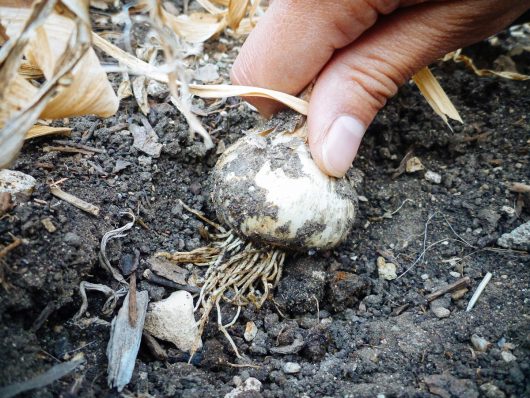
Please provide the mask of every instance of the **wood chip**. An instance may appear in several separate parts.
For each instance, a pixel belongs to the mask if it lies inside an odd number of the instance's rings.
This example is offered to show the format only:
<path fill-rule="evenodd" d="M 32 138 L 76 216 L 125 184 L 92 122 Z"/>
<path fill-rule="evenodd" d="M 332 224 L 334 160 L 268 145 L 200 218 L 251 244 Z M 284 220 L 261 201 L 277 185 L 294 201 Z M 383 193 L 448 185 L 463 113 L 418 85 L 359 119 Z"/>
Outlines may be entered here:
<path fill-rule="evenodd" d="M 42 219 L 41 222 L 48 232 L 51 233 L 55 232 L 57 229 L 49 217 Z"/>
<path fill-rule="evenodd" d="M 129 304 L 130 294 L 126 296 L 123 304 L 117 315 L 112 322 L 109 342 L 107 348 L 107 355 L 109 363 L 108 368 L 108 383 L 111 388 L 116 387 L 119 393 L 130 382 L 134 369 L 136 358 L 139 350 L 148 302 L 148 295 L 147 291 L 139 291 L 136 296 L 137 320 L 133 327 L 129 321 Z"/>
<path fill-rule="evenodd" d="M 50 190 L 53 195 L 63 200 L 84 211 L 93 215 L 98 216 L 100 211 L 99 207 L 98 207 L 64 191 L 57 187 L 51 187 Z"/>

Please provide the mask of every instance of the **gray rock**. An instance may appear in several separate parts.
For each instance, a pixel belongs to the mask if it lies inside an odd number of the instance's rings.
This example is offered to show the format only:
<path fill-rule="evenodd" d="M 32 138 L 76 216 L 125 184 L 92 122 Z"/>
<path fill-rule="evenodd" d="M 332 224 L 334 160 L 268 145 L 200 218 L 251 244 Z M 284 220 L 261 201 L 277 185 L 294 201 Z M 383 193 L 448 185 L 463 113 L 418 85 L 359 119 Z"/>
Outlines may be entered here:
<path fill-rule="evenodd" d="M 480 386 L 480 390 L 482 390 L 487 398 L 504 398 L 506 397 L 505 393 L 492 383 L 485 383 Z"/>
<path fill-rule="evenodd" d="M 425 377 L 424 380 L 430 391 L 438 396 L 456 398 L 478 398 L 479 393 L 475 384 L 473 381 L 466 379 L 459 379 L 448 374 L 440 374 L 436 375 L 430 375 Z"/>
<path fill-rule="evenodd" d="M 442 176 L 438 173 L 429 170 L 425 172 L 424 179 L 435 184 L 440 184 L 442 180 Z"/>
<path fill-rule="evenodd" d="M 510 249 L 514 249 L 523 250 L 527 251 L 530 250 L 530 221 L 521 225 L 513 230 L 509 233 L 504 234 L 497 240 L 497 244 L 502 247 Z"/>
<path fill-rule="evenodd" d="M 76 234 L 72 232 L 69 232 L 65 234 L 63 239 L 65 243 L 69 245 L 74 247 L 78 247 L 82 245 L 81 244 L 82 242 L 80 237 Z"/>
<path fill-rule="evenodd" d="M 449 309 L 442 307 L 435 307 L 431 308 L 431 309 L 433 313 L 434 313 L 437 318 L 444 318 L 448 317 L 451 313 Z"/>
<path fill-rule="evenodd" d="M 266 333 L 260 330 L 259 329 L 255 336 L 250 347 L 250 351 L 255 354 L 266 355 L 267 355 L 268 351 L 267 349 L 268 341 L 268 337 Z"/>
<path fill-rule="evenodd" d="M 508 363 L 513 361 L 517 360 L 517 357 L 511 353 L 507 351 L 503 351 L 501 354 L 502 359 L 506 362 Z"/>
<path fill-rule="evenodd" d="M 282 370 L 283 368 L 284 373 L 289 374 L 295 374 L 300 372 L 301 368 L 301 367 L 298 363 L 292 362 L 288 362 L 284 364 Z"/>

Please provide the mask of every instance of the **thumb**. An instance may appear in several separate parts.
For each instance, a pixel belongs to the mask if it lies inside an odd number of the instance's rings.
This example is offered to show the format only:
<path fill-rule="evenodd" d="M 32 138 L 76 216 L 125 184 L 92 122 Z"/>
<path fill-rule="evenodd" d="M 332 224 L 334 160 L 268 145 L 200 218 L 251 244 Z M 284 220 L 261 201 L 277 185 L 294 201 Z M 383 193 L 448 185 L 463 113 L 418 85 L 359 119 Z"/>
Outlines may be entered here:
<path fill-rule="evenodd" d="M 308 121 L 310 150 L 315 161 L 324 172 L 332 176 L 341 177 L 346 173 L 355 157 L 365 131 L 377 113 L 397 91 L 399 86 L 406 82 L 414 73 L 448 52 L 480 40 L 498 31 L 516 17 L 521 10 L 507 11 L 493 5 L 504 2 L 489 1 L 491 13 L 496 13 L 496 18 L 485 14 L 484 9 L 473 2 L 450 1 L 446 2 L 434 2 L 400 10 L 380 21 L 360 38 L 336 53 L 320 74 L 313 89 L 309 106 Z"/>

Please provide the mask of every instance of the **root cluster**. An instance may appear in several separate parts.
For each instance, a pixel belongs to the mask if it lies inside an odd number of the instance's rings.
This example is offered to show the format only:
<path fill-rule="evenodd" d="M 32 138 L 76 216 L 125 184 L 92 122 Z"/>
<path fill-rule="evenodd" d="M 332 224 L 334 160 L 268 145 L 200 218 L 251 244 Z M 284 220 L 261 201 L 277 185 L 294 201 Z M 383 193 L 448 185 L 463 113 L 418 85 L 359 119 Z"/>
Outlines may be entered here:
<path fill-rule="evenodd" d="M 181 252 L 173 253 L 161 252 L 156 255 L 177 263 L 190 263 L 208 267 L 195 309 L 202 312 L 199 322 L 199 337 L 203 332 L 211 311 L 216 307 L 218 328 L 227 338 L 238 357 L 240 357 L 238 350 L 227 329 L 236 323 L 242 307 L 250 303 L 260 308 L 268 297 L 269 293 L 278 283 L 281 277 L 285 254 L 282 250 L 270 248 L 257 248 L 251 243 L 245 242 L 232 232 L 212 223 L 221 233 L 207 235 L 212 242 L 207 246 L 196 249 L 190 252 Z M 221 300 L 237 306 L 237 313 L 229 323 L 223 323 L 221 307 Z"/>

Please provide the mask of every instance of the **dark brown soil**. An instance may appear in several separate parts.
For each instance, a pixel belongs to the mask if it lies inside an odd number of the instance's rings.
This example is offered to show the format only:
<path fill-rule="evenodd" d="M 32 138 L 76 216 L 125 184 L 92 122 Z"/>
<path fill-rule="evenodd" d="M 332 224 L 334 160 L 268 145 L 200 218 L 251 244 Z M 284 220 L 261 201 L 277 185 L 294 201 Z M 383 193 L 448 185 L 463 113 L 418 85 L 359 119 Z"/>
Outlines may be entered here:
<path fill-rule="evenodd" d="M 157 361 L 145 345 L 141 346 L 133 378 L 122 396 L 219 397 L 231 391 L 239 379 L 254 377 L 262 382 L 261 394 L 245 396 L 282 397 L 430 397 L 517 397 L 530 396 L 530 259 L 528 252 L 500 249 L 496 242 L 501 235 L 530 220 L 530 199 L 508 190 L 512 182 L 530 183 L 530 83 L 476 76 L 459 64 L 443 63 L 432 68 L 463 117 L 465 124 L 452 123 L 453 132 L 432 112 L 413 84 L 405 85 L 378 116 L 366 136 L 355 166 L 364 173 L 358 219 L 349 239 L 334 251 L 288 257 L 284 278 L 274 293 L 277 305 L 270 301 L 259 311 L 247 307 L 231 332 L 241 352 L 260 368 L 236 368 L 227 364 L 237 362 L 223 335 L 212 326 L 206 330 L 204 348 L 189 365 L 186 356 L 167 343 L 161 343 L 168 351 L 168 361 Z M 42 389 L 20 395 L 36 397 L 69 396 L 96 397 L 121 395 L 106 386 L 106 352 L 111 317 L 100 314 L 104 298 L 98 293 L 89 293 L 89 313 L 78 324 L 71 321 L 80 304 L 79 282 L 87 281 L 115 286 L 113 279 L 98 265 L 97 254 L 102 234 L 129 221 L 118 213 L 131 208 L 141 219 L 125 237 L 109 243 L 110 261 L 116 265 L 122 256 L 140 250 L 139 289 L 148 290 L 152 301 L 169 295 L 172 291 L 141 279 L 147 258 L 158 251 L 190 250 L 204 244 L 198 229 L 202 223 L 182 209 L 177 199 L 215 218 L 209 199 L 209 172 L 219 156 L 215 150 L 205 151 L 200 139 L 190 137 L 186 123 L 173 109 L 154 97 L 148 119 L 164 146 L 160 157 L 150 159 L 133 147 L 127 125 L 140 122 L 134 100 L 125 100 L 117 116 L 103 120 L 92 117 L 71 119 L 72 141 L 79 142 L 88 129 L 94 132 L 86 144 L 108 151 L 90 156 L 42 152 L 54 138 L 36 139 L 25 145 L 13 168 L 34 176 L 39 182 L 29 202 L 19 204 L 0 220 L 0 245 L 11 243 L 11 234 L 25 241 L 2 261 L 6 287 L 0 287 L 0 387 L 30 378 L 82 351 L 87 362 L 74 373 Z M 219 110 L 201 119 L 217 143 L 228 145 L 259 122 L 259 117 L 238 99 L 231 98 Z M 97 218 L 51 196 L 48 183 L 67 177 L 61 188 L 102 208 Z M 442 175 L 440 185 L 427 181 L 422 172 L 391 177 L 409 150 L 419 157 L 426 168 Z M 447 294 L 429 306 L 426 295 L 467 275 L 471 280 L 470 290 L 457 300 Z M 376 264 L 379 255 L 396 264 L 398 275 L 410 268 L 401 278 L 391 281 L 379 279 Z M 481 64 L 491 66 L 501 50 L 482 43 L 468 50 Z M 465 312 L 470 296 L 488 271 L 494 276 L 473 310 Z M 299 336 L 305 344 L 298 352 L 282 355 L 271 348 L 290 345 Z M 260 331 L 251 344 L 242 338 L 246 321 L 253 320 Z M 485 352 L 475 352 L 471 343 L 473 333 L 493 343 Z M 529 52 L 515 58 L 519 71 L 529 73 Z M 451 310 L 448 318 L 438 319 L 432 310 L 437 305 Z M 302 367 L 298 374 L 286 374 L 284 364 L 293 361 Z M 48 217 L 58 229 L 51 234 L 43 227 L 42 220 Z M 131 162 L 123 171 L 112 173 L 118 159 Z M 215 43 L 206 46 L 206 53 L 218 51 Z M 516 359 L 507 363 L 505 353 L 512 353 Z M 425 247 L 425 256 L 411 267 Z M 96 316 L 107 322 L 86 321 Z M 124 128 L 108 131 L 123 122 Z M 316 325 L 318 300 L 320 321 Z M 227 66 L 220 73 L 226 77 Z"/>

